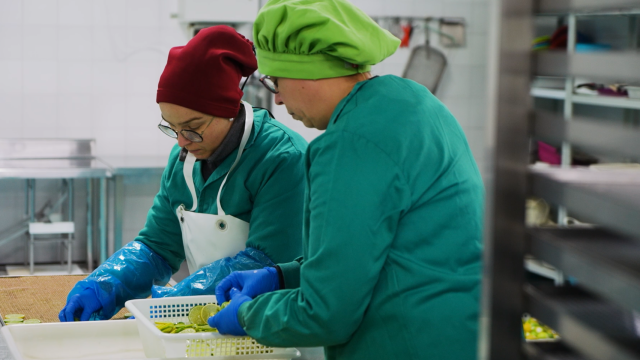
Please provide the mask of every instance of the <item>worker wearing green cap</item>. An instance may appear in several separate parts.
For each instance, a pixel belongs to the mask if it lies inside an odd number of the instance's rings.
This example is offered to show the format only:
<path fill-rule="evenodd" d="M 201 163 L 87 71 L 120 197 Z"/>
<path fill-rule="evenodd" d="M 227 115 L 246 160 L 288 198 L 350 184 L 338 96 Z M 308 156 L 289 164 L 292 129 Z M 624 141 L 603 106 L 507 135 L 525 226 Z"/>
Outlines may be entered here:
<path fill-rule="evenodd" d="M 413 359 L 476 360 L 481 275 L 483 184 L 463 131 L 448 109 L 424 87 L 412 81 L 393 76 L 371 77 L 369 68 L 394 53 L 400 42 L 346 0 L 270 0 L 260 11 L 254 25 L 254 39 L 263 83 L 275 93 L 276 104 L 285 105 L 289 113 L 307 126 L 327 131 L 310 143 L 306 156 L 306 190 L 303 221 L 303 257 L 293 262 L 259 270 L 233 273 L 219 284 L 216 291 L 217 301 L 231 300 L 231 304 L 208 321 L 222 333 L 251 336 L 261 344 L 278 347 L 305 347 L 324 346 L 326 359 Z"/>

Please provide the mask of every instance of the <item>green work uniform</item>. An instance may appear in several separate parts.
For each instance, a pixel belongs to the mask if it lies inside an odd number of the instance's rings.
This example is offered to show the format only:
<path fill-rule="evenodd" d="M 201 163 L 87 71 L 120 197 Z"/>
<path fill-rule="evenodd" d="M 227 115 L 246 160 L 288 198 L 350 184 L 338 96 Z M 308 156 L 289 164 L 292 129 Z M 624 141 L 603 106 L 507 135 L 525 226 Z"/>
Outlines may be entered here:
<path fill-rule="evenodd" d="M 238 312 L 239 321 L 247 333 L 262 344 L 273 346 L 325 346 L 326 359 L 405 359 L 476 360 L 481 272 L 482 233 L 484 189 L 480 175 L 462 129 L 447 108 L 424 87 L 412 81 L 393 76 L 383 76 L 361 82 L 336 106 L 326 132 L 310 143 L 306 156 L 306 186 L 303 237 L 303 260 L 280 265 L 286 289 L 264 294 L 242 305 Z"/>
<path fill-rule="evenodd" d="M 275 263 L 291 261 L 301 254 L 302 217 L 304 189 L 304 154 L 308 145 L 301 136 L 270 117 L 267 111 L 254 108 L 254 127 L 241 158 L 225 183 L 221 196 L 221 203 L 227 214 L 250 223 L 249 236 L 245 245 L 261 251 Z M 183 203 L 188 210 L 192 206 L 193 200 L 183 174 L 183 162 L 179 161 L 180 148 L 176 145 L 173 149 L 162 177 L 161 187 L 148 214 L 146 224 L 135 240 L 144 243 L 168 262 L 174 272 L 178 270 L 185 256 L 181 230 L 175 210 Z M 217 214 L 216 197 L 221 184 L 237 155 L 237 148 L 216 168 L 205 182 L 202 176 L 199 161 L 194 165 L 193 178 L 198 202 L 197 213 Z"/>

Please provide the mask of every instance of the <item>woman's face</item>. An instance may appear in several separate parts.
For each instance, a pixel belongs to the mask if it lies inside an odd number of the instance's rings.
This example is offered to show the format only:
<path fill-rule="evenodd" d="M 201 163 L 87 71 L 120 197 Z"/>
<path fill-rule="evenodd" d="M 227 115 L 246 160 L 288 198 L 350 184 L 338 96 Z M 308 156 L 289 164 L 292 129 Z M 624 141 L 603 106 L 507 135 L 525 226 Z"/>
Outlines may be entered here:
<path fill-rule="evenodd" d="M 159 102 L 162 117 L 172 129 L 178 133 L 177 141 L 180 147 L 185 148 L 198 159 L 208 159 L 219 146 L 228 132 L 232 122 L 228 119 L 212 116 L 187 108 L 175 104 Z M 202 142 L 193 142 L 185 138 L 181 132 L 183 130 L 190 130 L 200 134 L 203 140 Z"/>

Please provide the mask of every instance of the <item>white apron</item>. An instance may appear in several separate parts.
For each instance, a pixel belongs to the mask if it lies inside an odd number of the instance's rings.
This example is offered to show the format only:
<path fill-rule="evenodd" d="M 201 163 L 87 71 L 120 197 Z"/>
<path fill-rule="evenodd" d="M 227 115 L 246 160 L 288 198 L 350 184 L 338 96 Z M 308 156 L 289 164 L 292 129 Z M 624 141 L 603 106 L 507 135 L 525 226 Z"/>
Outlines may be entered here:
<path fill-rule="evenodd" d="M 220 199 L 222 190 L 229 175 L 236 165 L 241 157 L 253 127 L 253 111 L 251 105 L 242 101 L 246 115 L 244 132 L 235 161 L 226 175 L 220 187 L 217 197 L 217 215 L 208 214 L 195 212 L 198 204 L 193 179 L 193 170 L 196 159 L 190 152 L 185 159 L 183 172 L 188 187 L 193 197 L 193 207 L 188 211 L 183 204 L 178 207 L 176 211 L 180 225 L 186 258 L 189 270 L 191 274 L 214 261 L 227 257 L 232 257 L 244 249 L 249 233 L 249 223 L 229 215 L 226 215 L 221 205 Z"/>

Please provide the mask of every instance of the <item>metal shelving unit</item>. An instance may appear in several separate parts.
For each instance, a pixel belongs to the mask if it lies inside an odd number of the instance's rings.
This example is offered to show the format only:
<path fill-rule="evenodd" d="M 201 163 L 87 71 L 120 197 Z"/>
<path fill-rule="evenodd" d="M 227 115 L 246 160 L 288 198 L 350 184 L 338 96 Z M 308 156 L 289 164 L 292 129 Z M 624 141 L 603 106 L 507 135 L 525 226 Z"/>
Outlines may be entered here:
<path fill-rule="evenodd" d="M 574 148 L 594 155 L 640 161 L 640 127 L 604 119 L 604 114 L 575 116 L 574 105 L 581 104 L 604 107 L 640 110 L 640 100 L 574 94 L 574 78 L 584 76 L 609 82 L 640 82 L 640 51 L 614 51 L 603 53 L 574 53 L 579 16 L 599 16 L 640 15 L 640 0 L 500 0 L 500 6 L 496 99 L 493 187 L 489 189 L 489 219 L 484 311 L 488 318 L 483 343 L 488 360 L 540 359 L 577 360 L 640 360 L 640 169 L 623 170 L 578 168 L 571 166 L 571 153 Z M 562 16 L 568 25 L 568 51 L 531 52 L 529 45 L 532 39 L 535 16 Z M 525 228 L 524 203 L 529 196 L 540 197 L 557 208 L 560 218 L 568 214 L 590 225 L 539 228 Z M 520 318 L 523 313 L 528 313 L 554 328 L 563 337 L 560 343 L 524 343 Z M 532 140 L 541 140 L 562 148 L 562 166 L 544 168 L 529 165 L 529 145 Z M 558 269 L 568 281 L 561 287 L 549 280 L 527 275 L 522 264 L 528 254 Z M 566 79 L 564 89 L 531 88 L 531 80 L 537 76 L 554 76 Z M 533 98 L 564 100 L 559 114 L 535 109 Z"/>
<path fill-rule="evenodd" d="M 640 109 L 640 99 L 623 98 L 591 95 L 572 94 L 571 99 L 574 104 L 579 104 L 601 106 L 631 109 Z M 558 100 L 564 100 L 567 98 L 565 90 L 541 88 L 531 88 L 531 96 L 539 98 L 542 98 Z"/>

